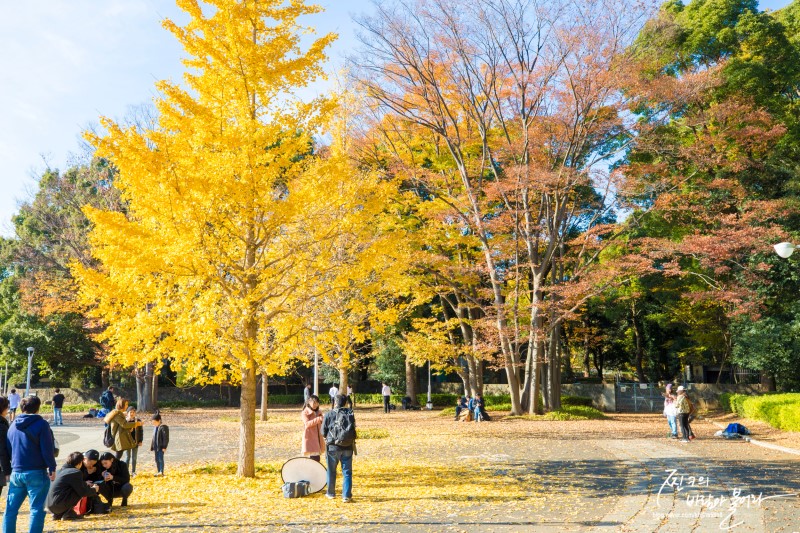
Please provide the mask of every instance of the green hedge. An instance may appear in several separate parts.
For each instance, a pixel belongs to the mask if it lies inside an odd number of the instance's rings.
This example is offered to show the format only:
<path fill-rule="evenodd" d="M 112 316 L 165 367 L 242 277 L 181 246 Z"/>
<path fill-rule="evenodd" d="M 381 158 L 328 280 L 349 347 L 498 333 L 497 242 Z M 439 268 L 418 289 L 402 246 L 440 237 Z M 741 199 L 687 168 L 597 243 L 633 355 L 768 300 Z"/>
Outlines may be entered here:
<path fill-rule="evenodd" d="M 765 421 L 774 427 L 791 431 L 800 431 L 800 393 L 769 394 L 753 396 L 749 395 L 724 393 L 719 400 L 726 410 L 733 412 L 742 417 Z"/>
<path fill-rule="evenodd" d="M 561 402 L 562 406 L 581 406 L 592 407 L 593 403 L 592 398 L 586 397 L 565 395 L 561 397 Z"/>

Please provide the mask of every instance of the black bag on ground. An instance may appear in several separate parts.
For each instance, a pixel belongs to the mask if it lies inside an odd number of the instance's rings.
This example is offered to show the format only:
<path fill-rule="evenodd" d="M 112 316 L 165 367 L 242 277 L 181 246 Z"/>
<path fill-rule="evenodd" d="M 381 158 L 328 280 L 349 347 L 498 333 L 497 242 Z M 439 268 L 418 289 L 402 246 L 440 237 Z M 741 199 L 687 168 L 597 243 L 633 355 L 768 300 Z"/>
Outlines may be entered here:
<path fill-rule="evenodd" d="M 299 481 L 297 482 L 285 482 L 282 488 L 284 497 L 287 498 L 296 498 L 308 496 L 310 483 L 307 481 Z"/>
<path fill-rule="evenodd" d="M 352 409 L 339 408 L 333 411 L 335 417 L 332 422 L 329 429 L 326 440 L 327 444 L 346 447 L 353 445 L 356 439 L 355 418 Z"/>

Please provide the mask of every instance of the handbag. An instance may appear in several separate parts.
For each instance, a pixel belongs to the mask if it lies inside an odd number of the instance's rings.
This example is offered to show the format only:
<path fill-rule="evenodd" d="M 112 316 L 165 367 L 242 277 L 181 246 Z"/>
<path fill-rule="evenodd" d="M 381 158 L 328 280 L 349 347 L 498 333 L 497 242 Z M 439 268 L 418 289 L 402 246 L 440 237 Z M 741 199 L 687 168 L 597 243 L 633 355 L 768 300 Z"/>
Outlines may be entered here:
<path fill-rule="evenodd" d="M 89 500 L 88 496 L 83 496 L 79 501 L 73 508 L 73 510 L 77 515 L 82 516 L 89 512 Z"/>
<path fill-rule="evenodd" d="M 309 489 L 310 483 L 307 481 L 300 481 L 296 482 L 285 482 L 282 488 L 284 497 L 287 498 L 297 498 L 307 496 L 309 493 Z"/>

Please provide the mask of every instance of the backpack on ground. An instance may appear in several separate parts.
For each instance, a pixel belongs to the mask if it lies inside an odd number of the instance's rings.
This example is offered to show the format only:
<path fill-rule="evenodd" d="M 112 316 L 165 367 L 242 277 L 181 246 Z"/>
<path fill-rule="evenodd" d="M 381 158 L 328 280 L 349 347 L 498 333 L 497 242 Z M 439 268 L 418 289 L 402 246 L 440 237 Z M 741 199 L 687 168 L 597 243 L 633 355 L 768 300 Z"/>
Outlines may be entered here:
<path fill-rule="evenodd" d="M 334 417 L 328 431 L 326 440 L 327 444 L 346 447 L 353 445 L 356 439 L 355 418 L 352 409 L 339 408 L 332 411 Z"/>
<path fill-rule="evenodd" d="M 749 435 L 750 431 L 744 426 L 738 423 L 730 423 L 723 432 L 725 433 L 743 435 Z"/>
<path fill-rule="evenodd" d="M 285 498 L 296 498 L 308 496 L 309 492 L 310 483 L 307 481 L 300 481 L 296 482 L 285 482 L 282 488 L 283 494 Z"/>
<path fill-rule="evenodd" d="M 111 429 L 110 423 L 105 429 L 103 435 L 103 445 L 108 448 L 112 448 L 115 442 L 114 436 Z"/>

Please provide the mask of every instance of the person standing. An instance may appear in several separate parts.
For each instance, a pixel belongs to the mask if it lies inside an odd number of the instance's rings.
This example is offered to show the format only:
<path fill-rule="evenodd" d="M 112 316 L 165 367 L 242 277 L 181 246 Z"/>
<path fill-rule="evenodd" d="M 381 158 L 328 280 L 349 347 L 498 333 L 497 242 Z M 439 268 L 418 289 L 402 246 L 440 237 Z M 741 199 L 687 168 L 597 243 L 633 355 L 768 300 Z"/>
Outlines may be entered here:
<path fill-rule="evenodd" d="M 304 389 L 304 404 L 306 404 L 311 396 L 313 395 L 312 388 L 311 384 L 307 384 L 305 388 Z"/>
<path fill-rule="evenodd" d="M 133 448 L 136 446 L 134 438 L 130 431 L 137 426 L 141 426 L 141 422 L 127 420 L 126 413 L 128 406 L 128 400 L 124 398 L 118 398 L 114 409 L 109 412 L 104 418 L 104 422 L 111 427 L 111 433 L 114 439 L 111 449 L 116 452 L 116 459 L 120 460 L 124 452 Z"/>
<path fill-rule="evenodd" d="M 676 396 L 672 394 L 672 383 L 666 385 L 666 389 L 664 395 L 664 407 L 663 414 L 667 419 L 670 430 L 670 438 L 676 439 L 678 434 L 677 425 Z"/>
<path fill-rule="evenodd" d="M 143 440 L 143 427 L 140 419 L 136 417 L 136 409 L 130 406 L 128 406 L 126 414 L 126 418 L 128 422 L 133 421 L 138 423 L 137 426 L 130 430 L 136 445 L 132 448 L 125 451 L 125 461 L 128 465 L 131 477 L 135 477 L 138 454 L 138 448 L 142 446 Z"/>
<path fill-rule="evenodd" d="M 304 430 L 301 447 L 301 452 L 303 456 L 308 457 L 319 462 L 324 446 L 324 442 L 321 432 L 321 427 L 323 420 L 323 415 L 320 411 L 319 406 L 319 400 L 317 396 L 311 395 L 305 405 L 301 415 L 301 419 L 304 425 Z"/>
<path fill-rule="evenodd" d="M 157 413 L 152 416 L 151 420 L 154 427 L 154 431 L 150 449 L 154 452 L 157 471 L 156 476 L 164 476 L 164 455 L 167 449 L 169 442 L 169 428 L 162 423 L 161 414 Z"/>
<path fill-rule="evenodd" d="M 692 404 L 688 397 L 685 389 L 683 386 L 679 386 L 677 390 L 678 395 L 676 402 L 677 417 L 678 423 L 681 429 L 682 437 L 682 442 L 687 443 L 693 438 L 692 430 L 689 424 L 689 417 L 694 409 Z"/>
<path fill-rule="evenodd" d="M 386 414 L 390 413 L 390 405 L 391 389 L 388 384 L 384 382 L 382 385 L 382 389 L 381 393 L 383 397 L 384 411 Z"/>
<path fill-rule="evenodd" d="M 341 463 L 343 483 L 342 490 L 342 501 L 346 503 L 352 501 L 352 464 L 353 456 L 356 452 L 356 430 L 355 419 L 352 409 L 345 408 L 346 396 L 339 393 L 335 399 L 334 409 L 325 414 L 322 426 L 322 432 L 326 442 L 327 470 L 327 485 L 326 498 L 335 499 L 336 475 L 337 465 Z"/>
<path fill-rule="evenodd" d="M 9 400 L 5 397 L 0 395 L 0 492 L 6 483 L 12 472 L 10 450 L 7 443 L 7 435 L 9 427 L 7 416 L 9 412 Z"/>
<path fill-rule="evenodd" d="M 21 397 L 16 391 L 16 389 L 12 389 L 8 397 L 9 402 L 10 416 L 10 421 L 14 420 L 16 416 L 16 412 L 21 401 Z"/>
<path fill-rule="evenodd" d="M 55 388 L 55 394 L 52 399 L 53 411 L 53 424 L 59 426 L 63 426 L 62 410 L 65 399 L 65 396 L 61 393 L 59 388 Z"/>
<path fill-rule="evenodd" d="M 113 386 L 109 386 L 107 390 L 102 393 L 100 400 L 101 407 L 105 409 L 109 412 L 114 409 L 116 403 L 114 395 L 115 390 Z"/>
<path fill-rule="evenodd" d="M 3 518 L 3 533 L 16 533 L 17 515 L 22 504 L 27 497 L 30 501 L 30 518 L 29 533 L 43 533 L 46 500 L 51 481 L 55 479 L 56 466 L 53 436 L 49 424 L 38 414 L 42 401 L 36 396 L 28 396 L 20 402 L 21 415 L 16 418 L 8 429 L 7 442 L 11 449 L 11 474 L 5 512 Z"/>
<path fill-rule="evenodd" d="M 53 515 L 53 520 L 72 520 L 84 518 L 73 511 L 73 507 L 84 497 L 94 498 L 100 489 L 96 483 L 86 483 L 83 479 L 81 468 L 85 456 L 80 452 L 73 452 L 68 457 L 63 467 L 59 470 L 53 483 L 47 495 L 46 506 Z"/>
<path fill-rule="evenodd" d="M 336 385 L 337 384 L 333 384 L 329 390 L 329 394 L 331 402 L 331 407 L 333 408 L 335 404 L 335 398 L 339 391 Z"/>
<path fill-rule="evenodd" d="M 355 407 L 354 402 L 353 390 L 351 385 L 348 385 L 347 388 L 348 405 L 352 410 Z"/>

